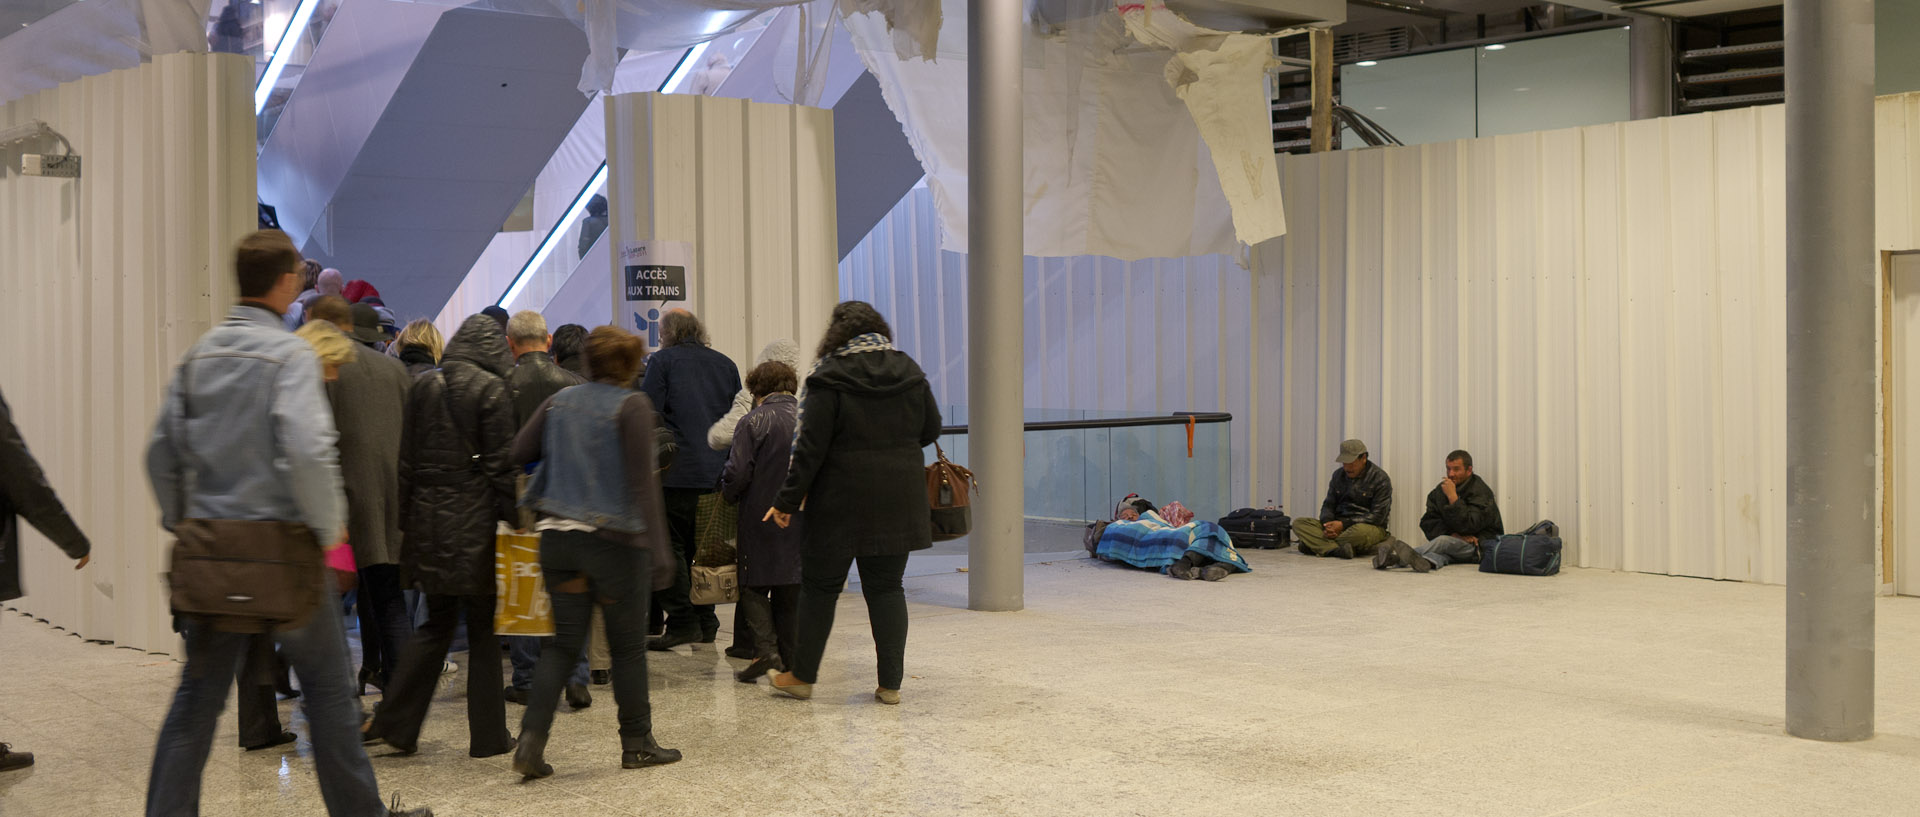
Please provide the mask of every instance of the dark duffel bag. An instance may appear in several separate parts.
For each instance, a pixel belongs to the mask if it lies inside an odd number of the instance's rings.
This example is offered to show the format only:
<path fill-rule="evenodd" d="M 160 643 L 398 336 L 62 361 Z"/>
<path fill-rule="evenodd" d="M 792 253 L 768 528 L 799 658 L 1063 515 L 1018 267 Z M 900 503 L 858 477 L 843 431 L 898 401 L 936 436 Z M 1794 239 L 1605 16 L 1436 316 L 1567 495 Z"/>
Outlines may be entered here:
<path fill-rule="evenodd" d="M 1494 540 L 1481 542 L 1482 557 L 1480 572 L 1535 576 L 1555 575 L 1559 572 L 1563 543 L 1556 524 L 1543 520 L 1522 533 L 1504 535 Z"/>
<path fill-rule="evenodd" d="M 1238 532 L 1247 533 L 1284 533 L 1290 531 L 1292 520 L 1282 510 L 1242 508 L 1234 511 L 1219 520 L 1218 524 L 1230 533 Z"/>

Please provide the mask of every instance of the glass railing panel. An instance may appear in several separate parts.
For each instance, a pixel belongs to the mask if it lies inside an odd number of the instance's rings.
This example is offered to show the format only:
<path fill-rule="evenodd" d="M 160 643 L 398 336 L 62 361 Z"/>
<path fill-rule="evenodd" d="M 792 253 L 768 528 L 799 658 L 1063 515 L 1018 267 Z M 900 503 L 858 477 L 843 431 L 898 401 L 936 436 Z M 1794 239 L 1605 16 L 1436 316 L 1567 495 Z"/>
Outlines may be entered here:
<path fill-rule="evenodd" d="M 1199 414 L 1192 425 L 1191 442 L 1185 417 L 1112 411 L 1043 409 L 1025 411 L 1027 426 L 1023 433 L 1024 513 L 1029 519 L 1077 522 L 1109 518 L 1119 497 L 1136 492 L 1158 506 L 1179 500 L 1201 519 L 1216 519 L 1233 510 L 1230 416 L 1222 414 Z M 950 460 L 972 469 L 969 434 L 962 429 L 966 412 L 962 405 L 942 408 L 948 431 L 939 438 Z M 975 474 L 978 479 L 990 480 L 990 474 Z M 931 447 L 926 453 L 928 463 L 934 459 Z"/>

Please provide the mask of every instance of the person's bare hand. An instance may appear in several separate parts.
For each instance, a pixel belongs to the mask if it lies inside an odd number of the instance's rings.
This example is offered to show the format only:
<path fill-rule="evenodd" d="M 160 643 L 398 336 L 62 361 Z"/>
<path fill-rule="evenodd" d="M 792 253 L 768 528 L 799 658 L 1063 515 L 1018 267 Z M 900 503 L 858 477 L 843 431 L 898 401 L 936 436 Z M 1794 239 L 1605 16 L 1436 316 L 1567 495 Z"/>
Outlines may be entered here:
<path fill-rule="evenodd" d="M 1333 521 L 1322 524 L 1325 535 L 1329 538 L 1333 538 L 1337 537 L 1344 531 L 1345 527 L 1344 522 L 1338 521 Z"/>
<path fill-rule="evenodd" d="M 1443 479 L 1440 486 L 1449 503 L 1455 502 L 1459 499 L 1457 488 L 1451 479 Z"/>
<path fill-rule="evenodd" d="M 90 563 L 91 558 L 90 555 L 82 557 L 78 560 L 74 569 L 77 571 L 83 569 Z"/>
<path fill-rule="evenodd" d="M 774 508 L 769 508 L 762 521 L 771 521 L 780 528 L 785 529 L 789 527 L 791 523 L 791 515 L 786 513 L 781 512 Z"/>
<path fill-rule="evenodd" d="M 1479 541 L 1478 537 L 1474 535 L 1466 535 L 1459 537 L 1464 541 L 1470 544 L 1478 545 Z"/>

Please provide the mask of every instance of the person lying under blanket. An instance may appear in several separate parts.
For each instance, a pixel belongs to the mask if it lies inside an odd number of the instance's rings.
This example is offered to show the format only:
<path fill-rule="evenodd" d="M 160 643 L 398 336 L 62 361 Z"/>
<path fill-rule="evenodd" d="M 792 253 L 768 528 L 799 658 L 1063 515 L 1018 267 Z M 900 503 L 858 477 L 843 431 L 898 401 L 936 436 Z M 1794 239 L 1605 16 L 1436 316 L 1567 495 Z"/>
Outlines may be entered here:
<path fill-rule="evenodd" d="M 1213 521 L 1196 521 L 1180 526 L 1171 525 L 1157 510 L 1140 514 L 1137 520 L 1116 520 L 1106 527 L 1093 554 L 1098 558 L 1146 569 L 1164 570 L 1176 578 L 1217 581 L 1235 572 L 1249 572 L 1251 568 L 1234 547 L 1226 531 Z"/>

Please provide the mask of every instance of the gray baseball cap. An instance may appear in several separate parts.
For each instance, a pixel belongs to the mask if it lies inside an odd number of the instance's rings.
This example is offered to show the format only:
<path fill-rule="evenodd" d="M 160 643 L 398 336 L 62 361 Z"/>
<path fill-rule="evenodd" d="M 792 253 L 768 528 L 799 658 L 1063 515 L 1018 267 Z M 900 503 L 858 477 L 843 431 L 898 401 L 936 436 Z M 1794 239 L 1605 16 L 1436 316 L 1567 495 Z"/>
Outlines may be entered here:
<path fill-rule="evenodd" d="M 1357 439 L 1348 439 L 1341 444 L 1337 462 L 1343 465 L 1351 463 L 1368 454 L 1367 448 L 1363 442 Z"/>

